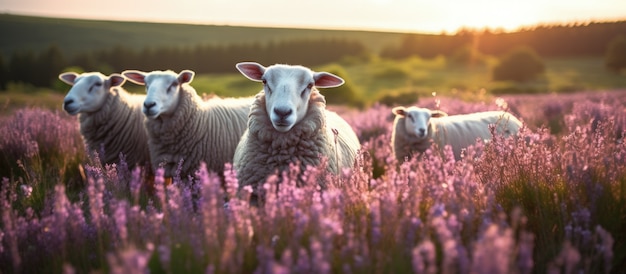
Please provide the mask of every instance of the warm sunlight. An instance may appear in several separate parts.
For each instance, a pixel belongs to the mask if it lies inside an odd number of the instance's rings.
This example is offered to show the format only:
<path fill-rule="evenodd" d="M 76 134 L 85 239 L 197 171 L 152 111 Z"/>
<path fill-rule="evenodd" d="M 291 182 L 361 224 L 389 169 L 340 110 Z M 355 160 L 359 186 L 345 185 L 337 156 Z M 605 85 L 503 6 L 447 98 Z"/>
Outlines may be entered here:
<path fill-rule="evenodd" d="M 503 0 L 499 1 L 487 0 L 466 1 L 460 0 L 427 1 L 407 0 L 348 0 L 340 1 L 318 0 L 314 2 L 296 2 L 288 0 L 267 0 L 263 1 L 241 0 L 217 0 L 209 1 L 179 0 L 175 6 L 168 1 L 137 0 L 131 3 L 123 0 L 107 0 L 108 5 L 77 5 L 75 0 L 0 0 L 0 12 L 41 16 L 133 21 L 170 22 L 201 24 L 322 28 L 421 32 L 428 33 L 455 32 L 462 28 L 514 30 L 522 26 L 532 26 L 538 24 L 556 24 L 583 23 L 593 21 L 613 21 L 626 19 L 626 1 L 618 0 L 601 0 L 597 1 L 577 0 L 537 0 L 519 1 Z"/>
<path fill-rule="evenodd" d="M 457 30 L 461 27 L 477 29 L 487 28 L 494 29 L 502 29 L 506 31 L 511 31 L 525 25 L 530 25 L 538 22 L 537 13 L 533 11 L 534 8 L 527 2 L 500 2 L 483 0 L 481 1 L 469 1 L 456 3 L 453 8 L 446 13 L 445 24 L 441 26 L 444 30 L 452 32 Z"/>

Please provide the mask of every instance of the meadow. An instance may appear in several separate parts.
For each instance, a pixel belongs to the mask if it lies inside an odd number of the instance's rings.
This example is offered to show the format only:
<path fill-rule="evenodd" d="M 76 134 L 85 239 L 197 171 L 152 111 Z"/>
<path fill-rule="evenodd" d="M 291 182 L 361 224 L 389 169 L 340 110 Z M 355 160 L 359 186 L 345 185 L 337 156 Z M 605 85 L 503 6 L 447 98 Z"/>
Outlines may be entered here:
<path fill-rule="evenodd" d="M 239 194 L 235 175 L 228 166 L 223 188 L 219 177 L 200 168 L 199 179 L 177 178 L 167 187 L 158 171 L 153 192 L 147 193 L 140 170 L 129 170 L 124 162 L 105 166 L 86 156 L 76 120 L 60 110 L 61 94 L 35 90 L 17 97 L 7 92 L 0 124 L 0 178 L 0 269 L 6 273 L 356 273 L 620 273 L 626 266 L 626 146 L 624 139 L 626 124 L 626 90 L 603 91 L 589 82 L 579 90 L 597 90 L 586 92 L 511 95 L 428 87 L 415 95 L 417 104 L 453 114 L 504 108 L 523 120 L 527 126 L 516 139 L 495 139 L 489 143 L 478 142 L 461 161 L 455 161 L 449 152 L 428 151 L 424 158 L 400 163 L 392 156 L 390 142 L 393 117 L 389 106 L 370 101 L 362 109 L 339 106 L 328 106 L 339 113 L 355 128 L 363 147 L 354 169 L 335 175 L 325 173 L 321 167 L 309 167 L 299 179 L 297 168 L 268 180 L 265 186 L 268 194 L 264 207 L 249 206 L 245 190 Z M 387 90 L 375 85 L 369 88 L 392 92 L 408 88 L 404 85 L 392 86 L 397 72 L 419 85 L 420 72 L 426 80 L 448 67 L 439 60 L 426 61 L 414 59 L 391 68 L 382 62 L 366 68 L 378 71 L 391 87 Z M 221 96 L 217 82 L 254 93 L 259 86 L 245 86 L 232 75 L 204 75 L 193 81 L 199 90 L 213 90 Z M 357 66 L 341 66 L 364 98 L 379 95 L 366 88 L 376 80 L 358 76 Z M 321 176 L 330 183 L 328 189 L 320 190 L 314 182 Z M 570 72 L 570 78 L 585 79 L 586 73 Z M 309 182 L 302 187 L 295 187 L 298 180 Z M 555 68 L 546 74 L 560 74 Z"/>

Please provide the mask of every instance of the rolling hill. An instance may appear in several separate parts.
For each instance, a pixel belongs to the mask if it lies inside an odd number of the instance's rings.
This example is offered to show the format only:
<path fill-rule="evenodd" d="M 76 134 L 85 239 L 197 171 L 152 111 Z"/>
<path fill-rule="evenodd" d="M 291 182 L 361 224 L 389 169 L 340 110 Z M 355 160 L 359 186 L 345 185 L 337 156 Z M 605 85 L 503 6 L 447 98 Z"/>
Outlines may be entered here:
<path fill-rule="evenodd" d="M 374 52 L 379 52 L 382 48 L 399 44 L 403 37 L 403 33 L 359 31 L 327 30 L 280 28 L 223 26 L 162 23 L 130 22 L 69 19 L 36 17 L 0 14 L 0 36 L 5 38 L 0 41 L 0 53 L 7 56 L 17 50 L 31 50 L 38 52 L 55 43 L 69 56 L 89 50 L 107 49 L 117 45 L 121 45 L 138 50 L 148 47 L 190 47 L 200 45 L 217 45 L 248 44 L 257 43 L 262 44 L 292 40 L 331 38 L 338 38 L 357 41 L 361 42 Z"/>

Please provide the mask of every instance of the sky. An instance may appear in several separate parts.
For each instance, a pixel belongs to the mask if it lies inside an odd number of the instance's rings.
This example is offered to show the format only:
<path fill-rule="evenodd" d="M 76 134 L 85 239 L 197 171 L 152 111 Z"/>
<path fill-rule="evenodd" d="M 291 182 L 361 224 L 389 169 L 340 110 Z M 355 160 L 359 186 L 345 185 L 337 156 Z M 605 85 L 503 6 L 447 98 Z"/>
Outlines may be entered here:
<path fill-rule="evenodd" d="M 626 20 L 626 0 L 305 0 L 106 0 L 96 1 L 84 0 L 0 0 L 0 13 L 56 17 L 151 22 L 169 22 L 218 25 L 287 27 L 356 30 L 372 30 L 429 33 L 453 33 L 462 28 L 482 29 L 486 28 L 510 31 L 539 24 L 566 24 Z"/>

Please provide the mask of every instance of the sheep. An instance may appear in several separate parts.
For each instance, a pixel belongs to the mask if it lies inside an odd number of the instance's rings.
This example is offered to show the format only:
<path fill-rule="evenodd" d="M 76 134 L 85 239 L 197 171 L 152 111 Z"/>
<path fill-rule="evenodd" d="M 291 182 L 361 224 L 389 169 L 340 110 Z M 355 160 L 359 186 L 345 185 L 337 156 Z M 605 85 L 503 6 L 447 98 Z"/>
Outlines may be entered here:
<path fill-rule="evenodd" d="M 336 174 L 344 168 L 352 168 L 360 145 L 358 138 L 349 124 L 334 112 L 326 110 L 326 101 L 316 88 L 328 88 L 340 86 L 345 82 L 342 78 L 327 72 L 315 72 L 305 66 L 278 64 L 267 67 L 254 62 L 243 62 L 236 65 L 237 69 L 248 79 L 263 83 L 263 89 L 258 93 L 250 111 L 248 126 L 237 147 L 233 165 L 237 175 L 240 187 L 252 186 L 252 200 L 259 198 L 260 188 L 269 175 L 288 169 L 290 164 L 299 164 L 302 171 L 307 166 L 319 166 L 324 158 L 328 161 L 325 169 Z"/>
<path fill-rule="evenodd" d="M 477 138 L 489 141 L 492 137 L 489 125 L 493 123 L 496 127 L 496 133 L 507 137 L 518 133 L 523 123 L 509 113 L 502 111 L 488 111 L 469 114 L 448 116 L 445 112 L 412 106 L 407 108 L 403 107 L 396 107 L 391 110 L 395 116 L 391 141 L 396 159 L 401 162 L 407 158 L 413 157 L 416 152 L 421 153 L 430 147 L 432 142 L 442 149 L 447 145 L 451 146 L 455 159 L 460 160 L 463 149 L 476 143 Z"/>
<path fill-rule="evenodd" d="M 89 153 L 105 151 L 99 155 L 102 164 L 112 164 L 120 162 L 120 154 L 124 155 L 126 163 L 132 168 L 139 166 L 149 166 L 150 162 L 147 133 L 144 128 L 144 116 L 142 112 L 142 106 L 145 96 L 129 93 L 121 87 L 127 80 L 120 74 L 113 74 L 106 76 L 98 72 L 91 72 L 79 74 L 72 72 L 66 72 L 59 75 L 59 79 L 72 86 L 63 100 L 63 108 L 69 115 L 78 115 L 80 126 L 80 132 L 85 142 Z"/>
<path fill-rule="evenodd" d="M 148 135 L 148 142 L 153 169 L 164 168 L 164 178 L 170 179 L 179 174 L 182 178 L 195 177 L 195 172 L 204 161 L 208 170 L 215 172 L 223 178 L 225 163 L 231 163 L 238 142 L 246 128 L 248 114 L 253 98 L 215 98 L 204 102 L 191 85 L 195 73 L 190 70 L 184 70 L 177 74 L 171 70 L 146 72 L 135 70 L 127 70 L 122 73 L 130 81 L 137 84 L 146 86 L 147 95 L 143 104 L 143 112 L 147 118 L 145 124 Z M 176 173 L 180 164 L 180 174 Z"/>

